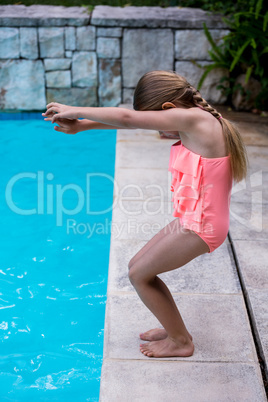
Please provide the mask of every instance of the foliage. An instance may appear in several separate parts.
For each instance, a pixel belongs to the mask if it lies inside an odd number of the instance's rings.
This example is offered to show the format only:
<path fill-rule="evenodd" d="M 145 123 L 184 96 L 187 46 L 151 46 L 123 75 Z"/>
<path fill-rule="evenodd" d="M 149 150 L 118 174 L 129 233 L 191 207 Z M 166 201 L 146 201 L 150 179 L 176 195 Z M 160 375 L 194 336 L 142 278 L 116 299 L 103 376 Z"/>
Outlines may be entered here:
<path fill-rule="evenodd" d="M 230 72 L 221 82 L 219 88 L 229 97 L 238 89 L 235 85 L 235 79 L 241 74 L 246 74 L 246 84 L 251 76 L 261 82 L 262 90 L 260 94 L 256 99 L 256 107 L 262 110 L 268 110 L 268 37 L 267 33 L 268 15 L 268 11 L 263 6 L 263 0 L 250 0 L 248 11 L 241 11 L 234 14 L 232 18 L 224 18 L 225 23 L 231 28 L 230 33 L 223 38 L 222 44 L 218 45 L 215 43 L 208 29 L 204 23 L 204 31 L 211 45 L 212 49 L 209 53 L 213 63 L 205 66 L 205 70 L 200 80 L 198 87 L 201 88 L 205 78 L 214 68 L 225 68 Z M 224 83 L 228 83 L 227 87 Z M 238 88 L 242 91 L 242 87 Z"/>

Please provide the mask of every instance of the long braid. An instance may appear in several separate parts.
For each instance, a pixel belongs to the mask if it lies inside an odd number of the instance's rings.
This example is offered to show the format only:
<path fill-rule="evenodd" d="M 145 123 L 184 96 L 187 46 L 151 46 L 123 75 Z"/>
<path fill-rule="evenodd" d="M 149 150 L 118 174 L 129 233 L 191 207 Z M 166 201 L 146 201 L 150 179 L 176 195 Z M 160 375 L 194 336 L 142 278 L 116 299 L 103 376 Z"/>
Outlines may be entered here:
<path fill-rule="evenodd" d="M 239 132 L 236 127 L 230 123 L 227 119 L 224 119 L 220 113 L 216 109 L 209 105 L 205 99 L 201 97 L 200 93 L 195 88 L 191 87 L 193 95 L 193 100 L 196 105 L 197 106 L 210 113 L 219 120 L 222 126 L 226 145 L 228 154 L 230 154 L 231 158 L 231 166 L 234 180 L 238 182 L 245 178 L 247 172 L 248 160 L 246 150 L 243 141 Z"/>
<path fill-rule="evenodd" d="M 212 114 L 215 118 L 220 119 L 222 118 L 222 115 L 214 108 L 210 105 L 209 105 L 205 99 L 201 97 L 200 93 L 195 88 L 191 87 L 191 88 L 193 92 L 193 99 L 195 104 L 200 107 L 204 110 Z"/>

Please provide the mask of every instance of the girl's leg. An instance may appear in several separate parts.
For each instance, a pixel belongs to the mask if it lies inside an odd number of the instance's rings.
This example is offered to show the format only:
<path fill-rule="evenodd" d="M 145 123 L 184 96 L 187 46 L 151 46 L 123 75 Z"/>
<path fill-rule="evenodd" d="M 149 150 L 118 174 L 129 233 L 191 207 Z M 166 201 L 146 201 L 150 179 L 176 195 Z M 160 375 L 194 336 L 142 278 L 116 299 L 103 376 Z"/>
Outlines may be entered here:
<path fill-rule="evenodd" d="M 187 230 L 181 230 L 177 219 L 167 225 L 165 235 L 149 248 L 131 267 L 129 273 L 130 280 L 144 303 L 156 317 L 167 331 L 168 338 L 146 344 L 141 345 L 141 352 L 150 357 L 188 356 L 193 353 L 194 347 L 184 323 L 175 303 L 170 293 L 164 284 L 156 275 L 165 272 L 172 270 L 184 265 L 199 255 L 209 251 L 208 247 L 204 241 L 196 234 Z"/>
<path fill-rule="evenodd" d="M 129 270 L 139 258 L 146 252 L 163 237 L 164 237 L 168 230 L 168 225 L 163 228 L 154 236 L 132 257 L 128 264 L 128 265 Z"/>
<path fill-rule="evenodd" d="M 172 226 L 168 225 L 163 228 L 151 239 L 133 256 L 129 262 L 128 267 L 130 269 L 138 259 L 139 259 L 154 245 L 170 231 L 175 231 L 180 229 L 180 223 L 179 218 L 173 221 Z M 140 339 L 148 341 L 153 340 L 158 340 L 166 338 L 168 336 L 166 330 L 160 328 L 156 328 L 148 331 L 140 335 Z M 171 302 L 174 303 L 173 297 L 171 295 L 167 287 L 164 282 L 159 279 L 159 284 L 161 284 L 162 291 L 166 293 L 166 296 L 170 298 Z M 188 334 L 192 341 L 191 333 Z"/>

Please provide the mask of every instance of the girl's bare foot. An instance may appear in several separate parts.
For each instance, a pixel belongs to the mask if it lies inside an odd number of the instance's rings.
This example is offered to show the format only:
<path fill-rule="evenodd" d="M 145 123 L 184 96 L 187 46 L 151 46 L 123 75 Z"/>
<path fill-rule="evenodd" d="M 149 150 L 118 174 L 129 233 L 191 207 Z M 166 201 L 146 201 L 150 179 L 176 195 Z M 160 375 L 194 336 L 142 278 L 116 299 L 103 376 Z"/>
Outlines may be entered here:
<path fill-rule="evenodd" d="M 167 338 L 167 333 L 165 329 L 157 328 L 156 328 L 140 334 L 140 339 L 147 341 L 156 341 L 161 340 Z M 191 340 L 193 339 L 190 333 L 188 331 L 189 336 Z"/>
<path fill-rule="evenodd" d="M 145 344 L 140 344 L 140 350 L 145 356 L 158 358 L 161 357 L 186 357 L 191 356 L 194 352 L 194 345 L 190 339 L 188 342 L 182 343 L 178 343 L 174 341 L 168 337 L 161 340 L 149 342 Z"/>

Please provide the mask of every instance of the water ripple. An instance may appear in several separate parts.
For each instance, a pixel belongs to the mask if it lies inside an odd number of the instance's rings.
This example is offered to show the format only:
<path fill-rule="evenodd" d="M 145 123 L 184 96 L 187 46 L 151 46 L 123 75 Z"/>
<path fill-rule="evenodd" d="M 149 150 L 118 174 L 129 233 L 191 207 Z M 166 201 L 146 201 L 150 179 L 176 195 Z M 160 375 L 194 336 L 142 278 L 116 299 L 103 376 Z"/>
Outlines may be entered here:
<path fill-rule="evenodd" d="M 1 307 L 0 305 L 0 310 L 5 309 L 12 308 L 16 306 L 15 304 L 11 304 L 13 305 L 5 306 Z"/>

